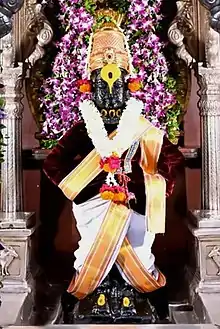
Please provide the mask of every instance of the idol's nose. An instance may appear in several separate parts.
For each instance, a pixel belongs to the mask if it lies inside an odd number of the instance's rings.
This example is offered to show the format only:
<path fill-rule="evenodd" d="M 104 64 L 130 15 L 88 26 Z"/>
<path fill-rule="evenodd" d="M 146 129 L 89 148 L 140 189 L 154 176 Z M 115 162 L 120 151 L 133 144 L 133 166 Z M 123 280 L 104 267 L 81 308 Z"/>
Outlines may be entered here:
<path fill-rule="evenodd" d="M 113 93 L 111 95 L 109 92 L 107 99 L 108 97 L 109 108 L 115 108 L 115 101 Z"/>

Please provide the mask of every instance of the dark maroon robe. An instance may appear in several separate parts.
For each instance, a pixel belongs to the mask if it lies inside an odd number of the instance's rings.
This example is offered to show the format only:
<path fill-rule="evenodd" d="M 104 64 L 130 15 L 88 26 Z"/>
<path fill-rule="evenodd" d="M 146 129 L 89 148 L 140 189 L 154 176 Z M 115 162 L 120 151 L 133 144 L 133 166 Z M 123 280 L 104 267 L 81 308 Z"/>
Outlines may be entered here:
<path fill-rule="evenodd" d="M 57 185 L 83 160 L 94 147 L 91 140 L 88 135 L 84 123 L 80 122 L 72 127 L 59 141 L 57 145 L 50 153 L 44 163 L 44 171 L 50 180 Z M 175 183 L 175 179 L 178 171 L 183 169 L 184 165 L 184 157 L 177 147 L 170 143 L 168 139 L 164 137 L 163 143 L 158 163 L 158 172 L 166 179 L 166 192 L 167 196 L 171 196 Z M 129 176 L 131 180 L 128 185 L 129 191 L 134 193 L 137 201 L 131 203 L 131 208 L 141 214 L 145 214 L 145 202 L 146 202 L 144 181 L 142 169 L 139 165 L 140 155 L 140 146 L 132 160 L 132 172 Z M 78 195 L 74 200 L 75 204 L 79 204 L 86 201 L 99 193 L 100 188 L 104 182 L 107 174 L 105 172 L 101 172 L 98 176 L 89 183 Z"/>

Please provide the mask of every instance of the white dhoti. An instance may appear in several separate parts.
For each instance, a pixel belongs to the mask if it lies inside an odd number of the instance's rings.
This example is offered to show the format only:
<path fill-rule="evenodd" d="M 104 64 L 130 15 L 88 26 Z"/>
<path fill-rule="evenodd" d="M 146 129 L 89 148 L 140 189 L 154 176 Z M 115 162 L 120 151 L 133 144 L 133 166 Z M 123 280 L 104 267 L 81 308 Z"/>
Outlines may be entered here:
<path fill-rule="evenodd" d="M 101 199 L 99 195 L 98 195 L 83 203 L 78 205 L 73 202 L 73 212 L 76 219 L 77 227 L 81 237 L 79 244 L 79 247 L 75 253 L 76 260 L 74 266 L 78 274 L 82 268 L 91 249 L 95 241 L 109 207 L 110 201 Z M 101 281 L 103 281 L 110 271 L 116 260 L 125 237 L 128 239 L 137 257 L 142 264 L 145 270 L 157 280 L 158 276 L 158 272 L 154 264 L 155 258 L 151 251 L 152 245 L 156 235 L 147 231 L 147 224 L 146 217 L 135 212 L 136 211 L 130 211 L 130 216 L 121 234 L 117 245 L 105 271 L 102 277 Z M 118 263 L 116 264 L 123 278 L 127 283 L 132 284 Z M 102 259 L 102 255 L 100 255 L 100 260 Z"/>

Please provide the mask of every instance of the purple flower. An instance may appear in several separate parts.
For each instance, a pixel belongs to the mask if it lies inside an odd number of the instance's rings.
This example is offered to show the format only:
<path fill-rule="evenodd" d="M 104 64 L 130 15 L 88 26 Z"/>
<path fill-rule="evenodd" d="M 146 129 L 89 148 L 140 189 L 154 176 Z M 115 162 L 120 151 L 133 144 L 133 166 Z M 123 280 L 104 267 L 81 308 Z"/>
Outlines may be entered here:
<path fill-rule="evenodd" d="M 80 101 L 91 98 L 91 94 L 81 94 L 78 89 L 76 83 L 78 79 L 87 78 L 86 64 L 88 43 L 88 39 L 91 33 L 93 24 L 93 18 L 86 10 L 83 6 L 83 0 L 59 0 L 61 11 L 59 18 L 67 32 L 61 40 L 56 45 L 59 50 L 53 65 L 53 76 L 46 80 L 42 89 L 44 94 L 41 100 L 44 109 L 44 113 L 46 120 L 43 125 L 43 129 L 48 136 L 55 138 L 70 128 L 73 123 L 81 120 L 78 108 Z M 162 0 L 155 0 L 150 2 L 147 0 L 135 0 L 131 2 L 128 12 L 128 20 L 126 29 L 128 38 L 133 37 L 138 30 L 138 35 L 132 41 L 131 52 L 133 56 L 132 62 L 136 70 L 137 76 L 141 78 L 143 85 L 143 89 L 135 93 L 136 97 L 144 102 L 146 115 L 155 125 L 165 129 L 166 125 L 165 116 L 167 107 L 172 106 L 175 102 L 175 96 L 166 89 L 165 82 L 165 77 L 168 71 L 166 60 L 162 52 L 163 46 L 155 32 L 155 26 L 157 26 L 161 18 L 159 13 Z"/>
<path fill-rule="evenodd" d="M 0 120 L 4 119 L 6 115 L 3 109 L 0 108 Z"/>

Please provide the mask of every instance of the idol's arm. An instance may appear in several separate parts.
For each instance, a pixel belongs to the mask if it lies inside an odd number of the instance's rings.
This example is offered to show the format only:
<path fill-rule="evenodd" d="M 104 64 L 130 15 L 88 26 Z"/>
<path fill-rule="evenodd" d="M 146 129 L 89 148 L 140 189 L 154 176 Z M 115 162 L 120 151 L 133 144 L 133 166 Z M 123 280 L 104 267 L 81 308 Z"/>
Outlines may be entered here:
<path fill-rule="evenodd" d="M 169 197 L 172 193 L 175 185 L 175 181 L 177 173 L 183 169 L 185 165 L 185 161 L 184 157 L 177 147 L 170 142 L 165 136 L 164 139 L 160 155 L 158 162 L 158 172 L 165 178 L 167 186 L 166 191 L 166 196 Z"/>
<path fill-rule="evenodd" d="M 58 185 L 63 179 L 63 178 L 67 176 L 74 167 L 74 159 L 78 153 L 78 149 L 77 145 L 80 145 L 80 136 L 76 137 L 75 127 L 72 127 L 58 142 L 58 143 L 49 154 L 44 162 L 43 169 L 46 175 L 54 184 Z"/>

